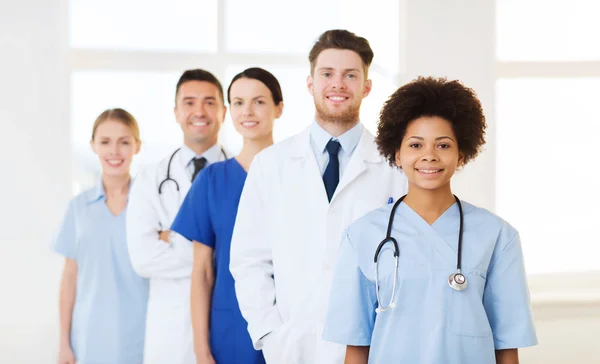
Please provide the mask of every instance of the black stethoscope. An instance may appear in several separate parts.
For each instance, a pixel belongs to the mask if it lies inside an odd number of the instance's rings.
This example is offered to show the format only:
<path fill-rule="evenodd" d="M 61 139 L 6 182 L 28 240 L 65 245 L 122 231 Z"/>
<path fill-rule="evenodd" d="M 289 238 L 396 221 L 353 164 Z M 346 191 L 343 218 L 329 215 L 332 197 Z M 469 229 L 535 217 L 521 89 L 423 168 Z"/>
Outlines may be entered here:
<path fill-rule="evenodd" d="M 171 181 L 175 184 L 176 188 L 176 189 L 179 193 L 179 185 L 177 181 L 175 179 L 171 178 L 170 171 L 172 161 L 175 155 L 179 152 L 181 148 L 179 148 L 174 151 L 170 157 L 167 168 L 166 177 L 159 185 L 158 191 L 160 196 L 161 193 L 162 195 L 162 188 L 163 184 L 169 181 Z M 227 155 L 222 147 L 221 148 L 221 152 L 225 160 L 229 159 L 228 158 Z"/>
<path fill-rule="evenodd" d="M 399 247 L 396 239 L 391 236 L 391 232 L 396 209 L 406 196 L 406 195 L 398 200 L 394 205 L 391 211 L 387 231 L 386 237 L 378 246 L 376 250 L 374 259 L 376 274 L 376 293 L 378 305 L 376 312 L 378 313 L 394 307 L 394 299 L 397 281 L 399 254 Z M 378 257 L 381 250 L 387 242 L 392 242 L 394 246 L 395 272 L 393 281 L 392 294 L 389 304 L 384 308 L 381 302 L 379 291 L 378 266 Z M 458 197 L 454 196 L 459 209 L 460 217 L 457 257 L 457 272 L 450 275 L 448 279 L 448 283 L 451 288 L 457 291 L 461 291 L 467 288 L 467 280 L 465 275 L 461 271 L 462 236 L 463 234 L 463 212 L 461 203 Z"/>

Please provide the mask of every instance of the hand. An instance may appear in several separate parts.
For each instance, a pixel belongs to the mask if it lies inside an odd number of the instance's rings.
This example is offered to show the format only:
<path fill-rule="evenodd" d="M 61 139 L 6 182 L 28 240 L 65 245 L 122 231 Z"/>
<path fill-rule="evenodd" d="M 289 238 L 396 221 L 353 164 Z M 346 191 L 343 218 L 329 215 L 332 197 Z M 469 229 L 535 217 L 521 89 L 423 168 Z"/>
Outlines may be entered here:
<path fill-rule="evenodd" d="M 167 231 L 160 231 L 159 234 L 159 239 L 167 243 L 171 243 L 170 242 L 169 238 L 170 230 L 165 230 Z"/>
<path fill-rule="evenodd" d="M 216 362 L 212 356 L 213 355 L 209 352 L 204 354 L 198 355 L 196 357 L 196 364 L 216 364 Z"/>
<path fill-rule="evenodd" d="M 61 347 L 59 351 L 58 359 L 57 364 L 76 364 L 74 353 L 69 345 L 64 345 L 66 346 Z"/>

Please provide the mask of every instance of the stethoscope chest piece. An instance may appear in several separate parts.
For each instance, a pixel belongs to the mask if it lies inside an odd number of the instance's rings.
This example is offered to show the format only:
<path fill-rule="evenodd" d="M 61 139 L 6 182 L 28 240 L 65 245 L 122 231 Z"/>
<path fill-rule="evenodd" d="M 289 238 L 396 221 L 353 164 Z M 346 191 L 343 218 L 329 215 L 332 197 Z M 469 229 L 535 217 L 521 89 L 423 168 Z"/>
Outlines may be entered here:
<path fill-rule="evenodd" d="M 457 291 L 461 291 L 467 288 L 467 280 L 465 275 L 460 272 L 458 272 L 450 275 L 448 281 L 449 286 L 453 289 Z"/>

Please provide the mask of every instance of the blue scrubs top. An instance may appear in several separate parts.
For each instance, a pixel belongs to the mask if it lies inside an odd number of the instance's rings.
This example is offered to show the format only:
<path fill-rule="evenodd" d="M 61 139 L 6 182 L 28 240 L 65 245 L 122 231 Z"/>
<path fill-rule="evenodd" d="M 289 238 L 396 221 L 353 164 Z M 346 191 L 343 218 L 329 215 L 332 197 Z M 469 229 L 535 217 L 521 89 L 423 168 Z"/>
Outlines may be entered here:
<path fill-rule="evenodd" d="M 235 293 L 234 280 L 229 270 L 231 241 L 239 202 L 247 174 L 240 164 L 234 158 L 213 164 L 204 169 L 194 181 L 170 229 L 189 240 L 196 241 L 214 249 L 215 280 L 212 298 L 210 318 L 210 344 L 212 355 L 217 363 L 261 364 L 265 363 L 262 352 L 254 350 L 247 328 L 247 323 L 241 314 Z"/>
<path fill-rule="evenodd" d="M 526 347 L 537 344 L 519 235 L 513 227 L 488 211 L 463 202 L 464 224 L 462 251 L 462 271 L 467 278 L 467 289 L 455 292 L 448 284 L 449 275 L 456 272 L 459 219 L 459 211 L 456 203 L 430 225 L 406 204 L 401 203 L 395 213 L 392 234 L 399 244 L 399 263 L 394 307 L 379 313 L 375 311 L 377 306 L 374 253 L 385 236 L 392 204 L 367 214 L 349 227 L 343 241 L 335 270 L 323 339 L 345 345 L 370 346 L 369 363 L 474 364 L 495 364 L 495 350 Z M 383 306 L 387 306 L 390 301 L 395 272 L 392 243 L 387 243 L 379 255 L 379 290 Z"/>
<path fill-rule="evenodd" d="M 100 181 L 95 187 L 80 194 L 71 201 L 61 226 L 54 240 L 53 251 L 76 261 L 78 270 L 75 302 L 72 316 L 71 339 L 71 346 L 78 364 L 142 364 L 143 358 L 146 312 L 149 286 L 147 280 L 140 277 L 134 272 L 128 254 L 125 231 L 126 209 L 115 217 L 108 208 L 102 183 Z"/>

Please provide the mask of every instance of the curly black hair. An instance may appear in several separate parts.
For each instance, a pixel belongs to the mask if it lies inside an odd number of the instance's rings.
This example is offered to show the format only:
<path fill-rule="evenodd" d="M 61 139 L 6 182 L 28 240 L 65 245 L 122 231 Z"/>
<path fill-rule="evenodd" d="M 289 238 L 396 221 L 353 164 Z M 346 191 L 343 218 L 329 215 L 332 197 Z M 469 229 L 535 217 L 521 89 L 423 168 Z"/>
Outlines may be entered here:
<path fill-rule="evenodd" d="M 449 81 L 445 78 L 420 77 L 404 85 L 394 92 L 385 103 L 380 113 L 377 135 L 375 139 L 380 154 L 386 158 L 391 166 L 396 166 L 396 152 L 400 147 L 410 121 L 426 116 L 437 116 L 450 122 L 457 139 L 458 148 L 465 164 L 476 157 L 485 142 L 486 121 L 481 104 L 474 91 L 457 80 Z"/>

